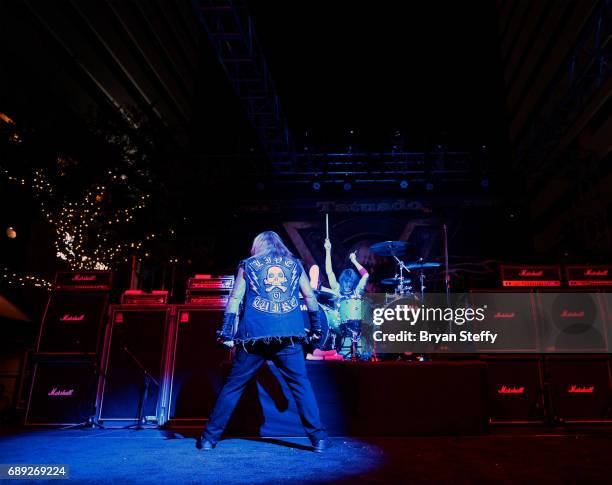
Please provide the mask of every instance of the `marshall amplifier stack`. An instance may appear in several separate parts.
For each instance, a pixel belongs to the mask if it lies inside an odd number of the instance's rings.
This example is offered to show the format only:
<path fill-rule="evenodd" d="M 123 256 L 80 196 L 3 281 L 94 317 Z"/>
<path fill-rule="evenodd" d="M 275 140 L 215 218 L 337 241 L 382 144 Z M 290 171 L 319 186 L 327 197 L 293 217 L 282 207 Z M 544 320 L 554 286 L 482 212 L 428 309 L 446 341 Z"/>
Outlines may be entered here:
<path fill-rule="evenodd" d="M 195 304 L 209 308 L 224 309 L 226 306 L 232 289 L 234 284 L 234 275 L 219 276 L 203 275 L 196 275 L 187 281 L 186 304 Z"/>
<path fill-rule="evenodd" d="M 487 300 L 486 291 L 478 291 L 480 300 L 485 298 L 489 309 L 488 318 L 496 321 L 486 320 L 479 324 L 485 327 L 489 325 L 498 329 L 510 326 L 516 330 L 501 336 L 494 349 L 487 348 L 488 354 L 480 356 L 488 365 L 489 418 L 492 423 L 548 423 L 559 424 L 612 422 L 612 378 L 610 355 L 612 348 L 612 310 L 610 294 L 612 287 L 612 266 L 600 265 L 572 265 L 564 267 L 540 265 L 508 265 L 500 267 L 502 290 L 487 290 L 492 294 Z M 518 305 L 513 300 L 513 292 L 523 292 Z"/>
<path fill-rule="evenodd" d="M 50 294 L 40 327 L 33 359 L 34 366 L 25 418 L 26 425 L 70 425 L 87 421 L 94 413 L 95 392 L 99 358 L 101 350 L 101 335 L 112 283 L 112 273 L 101 271 L 57 272 L 54 291 Z"/>

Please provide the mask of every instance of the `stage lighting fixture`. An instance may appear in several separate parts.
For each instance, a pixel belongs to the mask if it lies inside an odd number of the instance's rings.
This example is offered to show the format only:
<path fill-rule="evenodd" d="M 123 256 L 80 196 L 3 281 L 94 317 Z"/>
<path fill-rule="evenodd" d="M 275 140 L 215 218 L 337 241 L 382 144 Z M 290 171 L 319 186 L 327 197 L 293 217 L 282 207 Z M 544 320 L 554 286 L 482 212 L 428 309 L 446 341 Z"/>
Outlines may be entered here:
<path fill-rule="evenodd" d="M 321 189 L 321 184 L 318 182 L 313 182 L 312 185 L 313 190 L 317 191 Z"/>
<path fill-rule="evenodd" d="M 480 183 L 480 184 L 482 188 L 488 188 L 489 186 L 489 182 L 488 178 L 483 178 Z"/>
<path fill-rule="evenodd" d="M 349 181 L 345 181 L 343 185 L 343 190 L 346 191 L 350 191 L 352 189 L 352 185 Z"/>
<path fill-rule="evenodd" d="M 426 182 L 425 188 L 426 190 L 431 191 L 433 190 L 434 186 L 434 184 L 430 182 L 428 182 L 427 184 Z"/>
<path fill-rule="evenodd" d="M 13 239 L 17 238 L 17 234 L 14 228 L 9 226 L 6 230 L 6 234 L 8 238 Z"/>
<path fill-rule="evenodd" d="M 407 189 L 409 185 L 409 182 L 405 180 L 402 180 L 400 183 L 400 188 L 403 189 Z"/>

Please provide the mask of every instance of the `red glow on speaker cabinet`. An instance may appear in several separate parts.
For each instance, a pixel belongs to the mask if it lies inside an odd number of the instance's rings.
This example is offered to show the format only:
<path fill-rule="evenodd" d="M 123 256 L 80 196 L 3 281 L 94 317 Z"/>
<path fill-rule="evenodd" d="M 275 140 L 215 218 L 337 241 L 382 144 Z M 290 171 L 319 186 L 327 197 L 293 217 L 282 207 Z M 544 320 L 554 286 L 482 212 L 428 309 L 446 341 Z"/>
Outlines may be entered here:
<path fill-rule="evenodd" d="M 513 319 L 517 316 L 515 312 L 505 312 L 497 311 L 493 316 L 493 318 L 498 319 Z"/>
<path fill-rule="evenodd" d="M 591 394 L 595 392 L 595 386 L 583 386 L 571 385 L 568 389 L 567 393 L 576 394 Z"/>
<path fill-rule="evenodd" d="M 584 318 L 585 314 L 585 310 L 577 311 L 572 311 L 565 309 L 564 310 L 560 312 L 559 317 L 562 318 Z"/>
<path fill-rule="evenodd" d="M 561 272 L 558 266 L 527 265 L 515 266 L 509 266 L 503 265 L 500 267 L 501 273 L 502 285 L 505 287 L 557 287 L 561 286 Z"/>
<path fill-rule="evenodd" d="M 503 385 L 498 389 L 497 393 L 500 394 L 508 394 L 512 395 L 523 394 L 525 393 L 525 386 L 509 386 Z"/>
<path fill-rule="evenodd" d="M 612 279 L 610 278 L 611 268 L 610 266 L 597 265 L 599 266 L 570 266 L 566 267 L 566 275 L 569 287 L 575 287 L 579 286 L 583 287 L 596 286 L 612 286 Z"/>

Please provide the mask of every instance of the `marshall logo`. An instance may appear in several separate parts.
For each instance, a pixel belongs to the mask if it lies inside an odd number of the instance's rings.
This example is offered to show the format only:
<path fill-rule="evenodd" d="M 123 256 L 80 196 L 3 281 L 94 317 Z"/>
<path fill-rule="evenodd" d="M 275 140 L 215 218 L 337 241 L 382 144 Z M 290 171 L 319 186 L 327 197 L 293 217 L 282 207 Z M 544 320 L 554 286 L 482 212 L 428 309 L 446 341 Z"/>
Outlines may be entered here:
<path fill-rule="evenodd" d="M 586 315 L 585 314 L 584 310 L 580 311 L 570 311 L 566 309 L 565 309 L 559 314 L 560 318 L 582 318 Z"/>
<path fill-rule="evenodd" d="M 59 389 L 55 387 L 54 387 L 48 392 L 48 396 L 56 397 L 73 396 L 74 394 L 74 389 Z"/>
<path fill-rule="evenodd" d="M 567 393 L 578 394 L 590 394 L 594 393 L 595 389 L 595 386 L 583 386 L 571 385 L 568 389 Z"/>
<path fill-rule="evenodd" d="M 75 322 L 84 321 L 85 319 L 85 314 L 64 314 L 60 319 L 61 322 Z"/>
<path fill-rule="evenodd" d="M 566 273 L 569 286 L 581 286 L 585 287 L 594 286 L 612 286 L 612 279 L 610 275 L 610 266 L 595 266 L 591 267 L 587 266 L 570 266 L 566 268 Z"/>
<path fill-rule="evenodd" d="M 539 265 L 523 266 L 509 266 L 501 265 L 502 285 L 508 287 L 551 287 L 560 286 L 561 282 L 559 266 L 543 266 Z"/>
<path fill-rule="evenodd" d="M 493 318 L 501 319 L 514 318 L 515 318 L 516 315 L 515 312 L 499 312 L 499 311 L 494 314 Z"/>
<path fill-rule="evenodd" d="M 90 275 L 76 274 L 72 276 L 72 281 L 94 281 L 97 279 L 96 275 Z"/>
<path fill-rule="evenodd" d="M 609 272 L 607 269 L 603 270 L 598 270 L 590 269 L 590 268 L 583 272 L 584 277 L 585 276 L 608 276 Z"/>
<path fill-rule="evenodd" d="M 525 387 L 523 386 L 510 386 L 502 385 L 497 391 L 498 394 L 524 394 L 525 392 Z"/>
<path fill-rule="evenodd" d="M 519 276 L 528 277 L 539 277 L 543 276 L 543 271 L 541 270 L 528 270 L 524 269 L 519 272 Z"/>

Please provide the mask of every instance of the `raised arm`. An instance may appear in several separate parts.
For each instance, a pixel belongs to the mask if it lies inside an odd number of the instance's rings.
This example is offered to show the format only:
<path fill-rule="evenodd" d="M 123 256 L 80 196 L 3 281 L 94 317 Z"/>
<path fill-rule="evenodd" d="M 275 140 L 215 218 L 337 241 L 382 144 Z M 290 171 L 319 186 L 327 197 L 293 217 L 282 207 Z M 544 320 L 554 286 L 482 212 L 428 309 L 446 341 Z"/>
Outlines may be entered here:
<path fill-rule="evenodd" d="M 356 268 L 361 277 L 356 289 L 357 293 L 362 293 L 365 289 L 366 284 L 369 277 L 369 274 L 365 268 L 358 262 L 357 257 L 357 253 L 356 251 L 350 254 L 350 259 Z"/>
<path fill-rule="evenodd" d="M 300 280 L 300 290 L 304 298 L 308 311 L 318 311 L 318 303 L 316 297 L 308 279 L 308 278 L 303 271 Z"/>
<path fill-rule="evenodd" d="M 333 290 L 337 290 L 338 286 L 339 286 L 335 275 L 333 271 L 331 259 L 331 243 L 329 239 L 325 239 L 324 246 L 326 252 L 325 261 L 325 269 L 330 287 Z"/>

